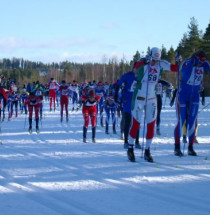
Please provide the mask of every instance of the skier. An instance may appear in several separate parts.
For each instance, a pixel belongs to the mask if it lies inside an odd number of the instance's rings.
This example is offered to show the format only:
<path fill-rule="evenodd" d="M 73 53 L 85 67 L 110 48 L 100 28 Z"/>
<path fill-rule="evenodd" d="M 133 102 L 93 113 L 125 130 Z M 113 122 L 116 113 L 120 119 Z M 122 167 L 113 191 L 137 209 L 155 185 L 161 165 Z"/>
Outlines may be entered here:
<path fill-rule="evenodd" d="M 198 154 L 194 150 L 193 146 L 195 139 L 195 132 L 196 122 L 199 106 L 199 101 L 200 97 L 199 93 L 203 77 L 205 71 L 210 71 L 210 66 L 206 58 L 206 54 L 201 50 L 193 53 L 192 56 L 183 63 L 181 71 L 181 80 L 180 87 L 177 93 L 177 104 L 176 102 L 177 117 L 178 121 L 174 131 L 175 146 L 174 151 L 175 156 L 184 156 L 180 149 L 180 137 L 182 128 L 186 120 L 187 123 L 188 133 L 189 144 L 188 145 L 188 155 L 192 156 L 196 156 Z M 186 119 L 188 114 L 188 121 Z"/>
<path fill-rule="evenodd" d="M 98 104 L 97 102 L 97 114 L 99 111 L 100 118 L 100 122 L 102 128 L 104 126 L 103 119 L 103 107 L 102 109 L 105 99 L 106 96 L 105 91 L 103 87 L 103 83 L 100 81 L 99 81 L 96 89 L 95 90 L 96 95 L 100 97 L 100 100 Z"/>
<path fill-rule="evenodd" d="M 65 106 L 66 116 L 66 122 L 68 122 L 68 108 L 69 100 L 68 98 L 70 93 L 69 86 L 70 85 L 67 85 L 65 80 L 62 80 L 61 84 L 59 88 L 59 91 L 61 96 L 60 97 L 60 107 L 61 105 L 60 114 L 61 118 L 60 119 L 61 123 L 63 120 L 63 110 Z"/>
<path fill-rule="evenodd" d="M 108 134 L 109 134 L 109 125 L 110 115 L 112 118 L 112 123 L 113 133 L 116 134 L 116 112 L 118 105 L 114 102 L 114 98 L 113 95 L 109 95 L 105 101 L 104 103 L 104 107 L 106 115 L 106 124 L 105 133 Z"/>
<path fill-rule="evenodd" d="M 0 120 L 4 121 L 5 115 L 5 111 L 8 100 L 8 98 L 6 92 L 2 86 L 0 84 Z M 3 111 L 3 117 L 1 120 L 2 113 Z"/>
<path fill-rule="evenodd" d="M 73 108 L 72 106 L 72 111 L 76 110 L 77 104 L 78 102 L 79 90 L 77 82 L 74 80 L 73 81 L 71 85 L 70 84 L 70 89 L 72 92 L 72 102 Z"/>
<path fill-rule="evenodd" d="M 20 97 L 17 91 L 10 91 L 8 98 L 8 120 L 9 120 L 12 118 L 13 114 L 13 109 L 15 105 L 15 116 L 18 117 L 18 102 Z"/>
<path fill-rule="evenodd" d="M 159 79 L 158 82 L 156 89 L 157 105 L 157 111 L 156 126 L 156 133 L 157 135 L 161 135 L 160 130 L 160 116 L 162 108 L 162 103 L 163 91 L 164 87 L 168 87 L 167 88 L 171 86 L 172 85 L 168 82 L 162 79 Z"/>
<path fill-rule="evenodd" d="M 35 96 L 35 92 L 31 92 L 29 96 L 25 101 L 25 105 L 29 106 L 28 107 L 29 117 L 29 130 L 28 130 L 31 135 L 32 131 L 32 124 L 33 108 L 35 113 L 36 127 L 36 132 L 39 133 L 39 114 L 40 106 L 42 105 L 42 101 L 40 97 L 39 96 Z"/>
<path fill-rule="evenodd" d="M 43 93 L 44 90 L 42 86 L 38 81 L 33 90 L 33 92 L 36 94 L 34 95 L 39 97 L 41 101 L 43 101 L 43 97 L 44 91 Z M 41 102 L 39 113 L 40 117 L 40 120 L 42 120 L 43 112 L 43 102 Z"/>
<path fill-rule="evenodd" d="M 55 102 L 56 98 L 56 89 L 58 85 L 59 87 L 58 83 L 53 79 L 55 78 L 51 78 L 51 79 L 47 86 L 49 87 L 49 91 L 50 105 L 50 111 L 52 111 L 52 104 L 53 102 L 54 112 L 56 108 Z"/>
<path fill-rule="evenodd" d="M 163 70 L 168 71 L 178 71 L 178 65 L 174 65 L 164 60 L 161 60 L 161 52 L 159 48 L 155 47 L 151 49 L 150 54 L 148 58 L 142 59 L 136 63 L 135 68 L 138 69 L 138 76 L 135 88 L 133 95 L 132 102 L 132 125 L 129 134 L 129 147 L 127 151 L 128 159 L 133 162 L 135 161 L 134 149 L 133 148 L 134 143 L 134 139 L 139 128 L 143 111 L 144 109 L 144 118 L 143 139 L 144 142 L 144 137 L 145 123 L 147 123 L 146 145 L 144 153 L 144 159 L 149 162 L 154 162 L 150 152 L 150 146 L 152 142 L 154 135 L 155 122 L 156 118 L 157 105 L 157 101 L 155 91 L 156 85 L 158 81 L 160 74 Z M 142 151 L 143 153 L 143 146 Z"/>
<path fill-rule="evenodd" d="M 100 96 L 96 96 L 94 90 L 91 89 L 86 95 L 83 95 L 82 94 L 81 99 L 83 102 L 83 106 L 82 111 L 84 119 L 83 134 L 83 142 L 86 143 L 87 134 L 87 130 L 89 123 L 89 117 L 91 118 L 92 132 L 92 142 L 95 143 L 96 126 L 97 110 L 96 105 L 100 100 Z"/>
<path fill-rule="evenodd" d="M 24 106 L 25 101 L 28 96 L 25 88 L 24 87 L 21 91 L 20 99 L 21 105 L 21 114 L 23 113 L 23 109 L 26 115 L 27 113 L 27 108 L 25 104 Z"/>
<path fill-rule="evenodd" d="M 138 71 L 135 66 L 137 62 L 135 62 L 132 70 L 127 72 L 121 76 L 121 78 L 117 81 L 115 89 L 115 102 L 120 103 L 122 103 L 123 108 L 121 126 L 122 124 L 122 128 L 124 135 L 124 148 L 127 149 L 128 149 L 128 144 L 129 146 L 128 139 L 129 129 L 130 129 L 132 117 L 131 112 L 131 104 L 133 93 L 133 84 L 136 82 L 137 78 L 137 73 Z M 140 144 L 139 143 L 139 131 L 138 129 L 135 139 L 136 139 L 135 143 L 135 147 L 137 148 L 141 148 Z M 120 97 L 119 95 L 119 91 L 121 86 L 123 86 L 120 93 Z"/>

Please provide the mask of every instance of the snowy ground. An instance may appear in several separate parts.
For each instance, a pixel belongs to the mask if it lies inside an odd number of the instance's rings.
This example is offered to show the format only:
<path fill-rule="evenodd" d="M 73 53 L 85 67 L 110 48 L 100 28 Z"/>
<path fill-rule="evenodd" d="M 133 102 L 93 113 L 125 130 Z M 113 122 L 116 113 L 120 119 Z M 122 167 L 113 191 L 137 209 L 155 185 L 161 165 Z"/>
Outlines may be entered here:
<path fill-rule="evenodd" d="M 59 109 L 54 112 L 48 112 L 49 104 L 45 102 L 45 115 L 38 135 L 34 133 L 29 135 L 27 131 L 28 124 L 24 127 L 25 116 L 23 115 L 1 124 L 1 138 L 3 143 L 0 147 L 0 215 L 7 215 L 75 215 L 113 215 L 178 215 L 209 215 L 210 211 L 210 113 L 210 105 L 199 114 L 199 124 L 198 139 L 200 144 L 195 146 L 198 157 L 183 156 L 183 158 L 175 157 L 172 152 L 174 147 L 173 132 L 176 121 L 174 108 L 169 107 L 167 101 L 161 116 L 161 136 L 154 138 L 151 150 L 155 163 L 147 163 L 141 157 L 141 150 L 135 150 L 137 162 L 133 164 L 127 160 L 126 152 L 123 148 L 123 142 L 118 135 L 106 135 L 103 128 L 97 126 L 97 143 L 91 143 L 91 133 L 89 127 L 88 134 L 89 143 L 82 143 L 82 133 L 83 119 L 80 111 L 76 113 L 71 113 L 69 123 L 59 123 Z M 210 103 L 210 97 L 205 101 Z M 119 125 L 117 129 L 119 134 Z"/>

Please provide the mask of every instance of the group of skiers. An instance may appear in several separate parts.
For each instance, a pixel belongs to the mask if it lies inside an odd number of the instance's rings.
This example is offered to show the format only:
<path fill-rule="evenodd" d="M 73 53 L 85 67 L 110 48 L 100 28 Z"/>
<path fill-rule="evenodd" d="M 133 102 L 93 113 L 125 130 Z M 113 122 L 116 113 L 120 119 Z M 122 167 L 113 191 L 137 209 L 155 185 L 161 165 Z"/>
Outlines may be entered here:
<path fill-rule="evenodd" d="M 70 97 L 72 102 L 72 111 L 77 110 L 82 106 L 82 112 L 84 120 L 83 131 L 83 142 L 87 143 L 87 131 L 90 118 L 92 130 L 92 142 L 96 142 L 96 125 L 98 124 L 104 127 L 104 112 L 106 116 L 105 127 L 105 133 L 109 135 L 109 123 L 111 118 L 113 134 L 116 134 L 116 115 L 122 116 L 120 125 L 121 137 L 124 141 L 124 147 L 127 151 L 128 159 L 133 162 L 135 161 L 134 147 L 141 149 L 145 160 L 149 162 L 153 162 L 153 158 L 151 154 L 150 149 L 155 132 L 156 126 L 156 134 L 160 136 L 160 115 L 162 107 L 162 97 L 164 89 L 170 98 L 172 106 L 176 99 L 177 123 L 174 133 L 174 138 L 175 142 L 174 149 L 175 156 L 183 156 L 180 146 L 180 137 L 183 127 L 187 128 L 187 132 L 189 141 L 188 150 L 188 155 L 196 156 L 193 146 L 196 136 L 195 132 L 197 123 L 197 117 L 199 105 L 199 94 L 202 87 L 202 81 L 204 72 L 210 70 L 209 64 L 203 51 L 194 52 L 191 57 L 182 63 L 181 56 L 177 54 L 175 59 L 176 63 L 172 64 L 165 60 L 161 60 L 161 49 L 153 47 L 149 55 L 135 62 L 131 71 L 124 73 L 116 82 L 111 84 L 99 82 L 85 82 L 79 86 L 75 80 L 68 85 L 64 79 L 60 84 L 53 78 L 44 86 L 37 81 L 33 86 L 29 85 L 23 87 L 20 93 L 14 81 L 9 85 L 9 89 L 5 90 L 2 85 L 0 88 L 1 111 L 3 111 L 3 121 L 5 117 L 5 108 L 8 103 L 8 118 L 11 119 L 13 112 L 13 106 L 15 106 L 16 118 L 18 114 L 18 100 L 20 103 L 21 112 L 28 113 L 29 127 L 29 132 L 32 133 L 32 117 L 33 111 L 35 112 L 36 130 L 39 133 L 39 120 L 42 119 L 43 105 L 43 98 L 49 98 L 50 104 L 49 111 L 56 110 L 56 100 L 57 102 L 57 107 L 60 103 L 60 121 L 63 122 L 64 110 L 65 108 L 66 120 L 68 123 L 69 117 L 68 105 Z M 165 80 L 161 79 L 161 75 L 162 71 L 171 71 L 177 73 L 177 89 L 173 91 L 172 85 Z M 139 142 L 139 129 L 141 125 L 143 132 L 143 141 L 141 145 Z M 99 122 L 97 122 L 97 114 L 99 114 Z M 0 112 L 0 117 L 2 117 L 2 112 Z"/>
<path fill-rule="evenodd" d="M 175 95 L 176 99 L 177 124 L 174 133 L 175 146 L 174 147 L 174 154 L 177 156 L 183 156 L 180 145 L 180 137 L 183 127 L 187 128 L 189 142 L 188 147 L 188 155 L 195 156 L 198 154 L 194 151 L 193 144 L 195 143 L 197 118 L 199 106 L 200 91 L 202 87 L 202 80 L 205 71 L 210 71 L 210 66 L 207 60 L 206 55 L 203 51 L 198 51 L 192 54 L 192 56 L 181 64 L 182 59 L 178 53 L 176 56 L 176 64 L 171 64 L 165 60 L 161 60 L 161 50 L 155 46 L 151 50 L 148 56 L 134 63 L 132 71 L 126 73 L 122 75 L 117 84 L 119 86 L 124 84 L 125 88 L 122 96 L 123 102 L 123 116 L 125 120 L 124 129 L 124 147 L 127 148 L 127 155 L 129 160 L 133 162 L 135 161 L 134 147 L 140 148 L 138 140 L 139 136 L 139 128 L 141 125 L 141 119 L 143 116 L 143 141 L 141 147 L 144 154 L 144 159 L 149 162 L 153 162 L 153 158 L 150 151 L 150 147 L 155 133 L 155 122 L 156 124 L 156 130 L 157 134 L 160 134 L 160 120 L 161 102 L 159 96 L 158 88 L 162 81 L 160 79 L 162 71 L 171 71 L 177 73 L 177 90 Z M 165 85 L 169 87 L 169 83 L 166 82 L 161 86 Z"/>

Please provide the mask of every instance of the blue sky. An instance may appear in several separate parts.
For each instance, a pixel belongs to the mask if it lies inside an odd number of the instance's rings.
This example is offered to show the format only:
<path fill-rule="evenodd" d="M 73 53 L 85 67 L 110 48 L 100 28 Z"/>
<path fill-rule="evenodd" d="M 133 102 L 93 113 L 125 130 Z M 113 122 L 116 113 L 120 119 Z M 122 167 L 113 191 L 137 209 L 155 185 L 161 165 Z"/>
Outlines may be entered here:
<path fill-rule="evenodd" d="M 184 33 L 188 32 L 188 26 L 190 22 L 190 18 L 193 17 L 198 21 L 199 29 L 205 32 L 210 20 L 210 0 L 178 0 L 174 1 L 166 0 L 151 0 L 147 1 L 137 0 L 70 0 L 36 0 L 32 1 L 26 0 L 0 0 L 1 9 L 0 18 L 0 59 L 16 57 L 36 61 L 41 61 L 45 63 L 56 62 L 67 60 L 74 62 L 103 62 L 114 57 L 119 60 L 123 58 L 129 61 L 137 50 L 145 53 L 148 46 L 162 47 L 162 43 L 168 50 L 172 45 L 175 49 L 182 38 Z"/>

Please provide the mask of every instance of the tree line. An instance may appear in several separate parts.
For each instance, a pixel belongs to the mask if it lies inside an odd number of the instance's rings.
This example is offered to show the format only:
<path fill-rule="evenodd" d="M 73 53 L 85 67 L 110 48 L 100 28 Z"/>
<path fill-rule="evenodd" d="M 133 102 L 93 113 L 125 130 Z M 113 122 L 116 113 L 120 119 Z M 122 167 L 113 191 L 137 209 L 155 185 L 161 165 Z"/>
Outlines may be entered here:
<path fill-rule="evenodd" d="M 125 58 L 118 60 L 117 57 L 113 57 L 107 61 L 104 56 L 104 62 L 100 63 L 77 63 L 66 61 L 57 63 L 55 62 L 49 64 L 45 64 L 41 62 L 35 62 L 18 58 L 7 59 L 5 58 L 0 61 L 0 74 L 5 76 L 9 78 L 16 79 L 19 85 L 39 80 L 40 82 L 45 83 L 52 77 L 58 80 L 59 82 L 64 79 L 68 82 L 71 82 L 72 80 L 76 80 L 80 83 L 85 81 L 84 80 L 90 81 L 94 80 L 99 81 L 107 81 L 110 83 L 115 81 L 124 73 L 132 68 L 133 63 L 141 57 L 143 57 L 137 49 L 131 61 L 126 60 Z M 207 55 L 207 59 L 210 59 L 210 22 L 208 25 L 204 33 L 200 29 L 197 20 L 193 17 L 192 17 L 188 26 L 188 32 L 184 33 L 176 49 L 171 46 L 168 51 L 163 44 L 161 48 L 162 55 L 162 59 L 168 60 L 169 62 L 174 63 L 176 52 L 179 52 L 182 56 L 183 60 L 189 58 L 193 52 L 202 49 Z M 170 81 L 176 87 L 176 74 L 170 73 L 163 73 L 162 77 Z M 207 85 L 210 81 L 210 74 L 205 74 L 204 83 L 205 88 L 208 96 L 210 94 L 210 86 Z M 148 54 L 151 47 L 148 47 L 145 53 Z M 46 75 L 42 75 L 44 70 Z"/>

